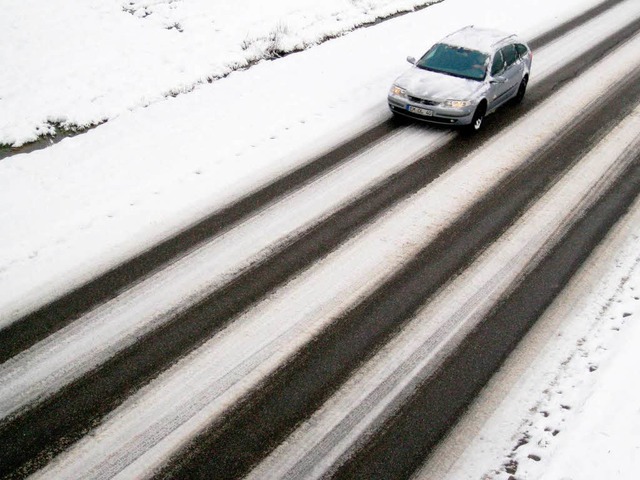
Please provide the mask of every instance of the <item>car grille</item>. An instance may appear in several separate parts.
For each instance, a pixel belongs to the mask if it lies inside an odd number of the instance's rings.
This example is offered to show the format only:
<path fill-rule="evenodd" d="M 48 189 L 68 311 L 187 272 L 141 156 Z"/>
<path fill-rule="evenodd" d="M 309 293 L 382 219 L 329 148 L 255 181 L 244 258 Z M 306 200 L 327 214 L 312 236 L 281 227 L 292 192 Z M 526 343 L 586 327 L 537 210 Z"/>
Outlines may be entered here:
<path fill-rule="evenodd" d="M 421 104 L 429 106 L 437 105 L 439 102 L 434 101 L 413 96 L 409 95 L 408 98 L 412 102 Z"/>

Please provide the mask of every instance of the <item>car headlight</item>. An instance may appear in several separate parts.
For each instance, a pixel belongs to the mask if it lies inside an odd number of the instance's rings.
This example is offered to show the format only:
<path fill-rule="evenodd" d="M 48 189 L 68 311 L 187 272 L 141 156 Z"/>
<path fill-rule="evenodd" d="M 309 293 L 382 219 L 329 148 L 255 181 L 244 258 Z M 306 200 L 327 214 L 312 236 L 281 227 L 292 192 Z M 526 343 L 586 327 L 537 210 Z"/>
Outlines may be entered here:
<path fill-rule="evenodd" d="M 394 85 L 391 89 L 390 92 L 391 95 L 403 98 L 407 98 L 407 91 L 404 89 L 398 86 Z"/>
<path fill-rule="evenodd" d="M 447 100 L 443 103 L 446 107 L 457 108 L 463 108 L 468 106 L 471 105 L 471 101 L 467 100 Z"/>

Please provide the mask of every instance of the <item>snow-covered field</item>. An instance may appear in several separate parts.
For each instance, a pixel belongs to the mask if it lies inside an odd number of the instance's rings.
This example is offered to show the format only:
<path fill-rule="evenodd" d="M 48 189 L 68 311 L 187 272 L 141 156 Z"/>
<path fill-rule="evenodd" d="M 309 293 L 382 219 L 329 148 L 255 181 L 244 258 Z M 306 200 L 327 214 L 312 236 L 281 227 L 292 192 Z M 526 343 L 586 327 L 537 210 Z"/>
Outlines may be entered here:
<path fill-rule="evenodd" d="M 60 1 L 9 0 L 3 4 L 0 27 L 0 143 L 19 145 L 51 130 L 57 125 L 82 127 L 110 120 L 93 130 L 40 151 L 0 160 L 0 327 L 187 226 L 208 213 L 389 116 L 384 98 L 391 80 L 406 67 L 405 56 L 418 54 L 444 34 L 471 23 L 516 31 L 529 39 L 595 5 L 598 0 L 485 0 L 447 0 L 427 8 L 333 40 L 273 62 L 259 60 L 308 47 L 381 17 L 433 2 L 413 0 L 282 0 L 267 3 L 247 0 L 233 2 L 136 0 L 112 2 L 92 0 L 75 5 Z M 539 324 L 460 427 L 420 474 L 425 478 L 508 478 L 504 465 L 517 461 L 517 478 L 636 478 L 640 390 L 634 370 L 640 333 L 636 320 L 640 313 L 640 203 L 633 211 Z M 402 143 L 408 158 L 448 138 L 446 134 L 407 130 L 381 148 L 377 163 L 366 163 L 369 179 L 356 174 L 341 177 L 358 179 L 332 193 L 320 186 L 295 198 L 309 216 L 316 191 L 323 191 L 323 207 L 341 203 L 340 193 L 359 190 L 402 165 L 385 164 L 384 153 Z M 607 35 L 607 29 L 638 17 L 638 0 L 629 0 L 565 42 L 568 47 L 535 56 L 532 83 L 559 66 L 570 51 L 578 52 Z M 280 236 L 264 211 L 264 226 L 254 230 Z M 513 451 L 522 438 L 528 443 Z"/>
<path fill-rule="evenodd" d="M 75 3 L 59 0 L 44 2 L 37 0 L 8 0 L 3 3 L 0 18 L 0 117 L 0 144 L 18 146 L 47 134 L 54 134 L 58 128 L 72 130 L 98 124 L 174 95 L 190 91 L 198 86 L 266 58 L 274 58 L 293 51 L 301 50 L 383 17 L 428 5 L 435 0 L 283 0 L 268 3 L 258 0 L 244 0 L 233 2 L 202 0 L 91 0 Z"/>

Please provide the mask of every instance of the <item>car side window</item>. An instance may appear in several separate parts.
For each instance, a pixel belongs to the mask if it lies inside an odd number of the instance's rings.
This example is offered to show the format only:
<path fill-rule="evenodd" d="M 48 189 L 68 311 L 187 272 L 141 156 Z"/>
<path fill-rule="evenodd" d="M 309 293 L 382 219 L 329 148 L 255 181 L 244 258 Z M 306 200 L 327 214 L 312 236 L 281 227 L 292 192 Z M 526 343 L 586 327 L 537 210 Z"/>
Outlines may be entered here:
<path fill-rule="evenodd" d="M 494 76 L 498 74 L 503 70 L 504 66 L 504 61 L 503 56 L 501 50 L 497 51 L 493 59 L 493 60 L 491 68 L 491 75 Z"/>
<path fill-rule="evenodd" d="M 516 62 L 518 58 L 515 46 L 513 44 L 505 46 L 501 49 L 507 68 Z"/>
<path fill-rule="evenodd" d="M 515 47 L 519 58 L 525 57 L 528 51 L 528 50 L 526 46 L 521 44 L 516 44 Z"/>

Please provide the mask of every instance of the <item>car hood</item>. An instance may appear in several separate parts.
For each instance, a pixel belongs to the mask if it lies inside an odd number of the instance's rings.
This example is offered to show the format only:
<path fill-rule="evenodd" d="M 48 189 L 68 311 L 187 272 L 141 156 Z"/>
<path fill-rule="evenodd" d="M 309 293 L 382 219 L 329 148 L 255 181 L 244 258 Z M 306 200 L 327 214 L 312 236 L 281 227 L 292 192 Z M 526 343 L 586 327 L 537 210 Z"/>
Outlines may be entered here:
<path fill-rule="evenodd" d="M 409 94 L 414 96 L 441 101 L 448 99 L 454 99 L 459 100 L 472 99 L 480 93 L 485 87 L 485 82 L 466 79 L 430 71 L 415 67 L 409 70 L 402 75 L 395 81 L 395 85 L 400 87 L 406 89 Z"/>

